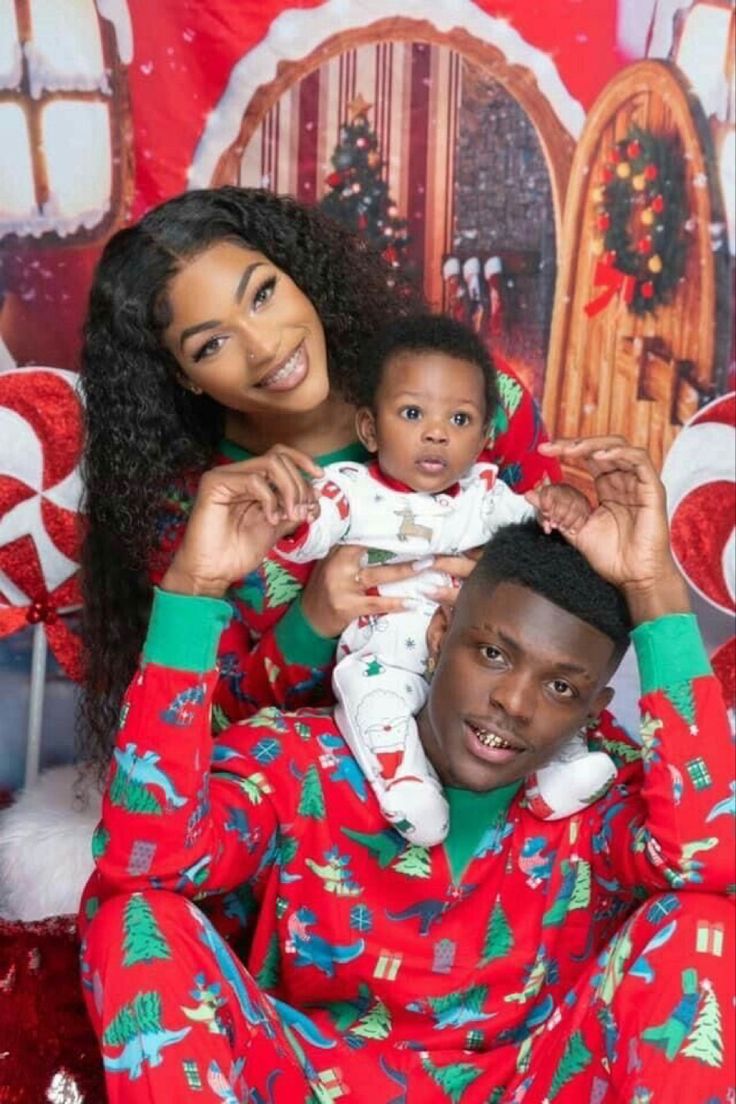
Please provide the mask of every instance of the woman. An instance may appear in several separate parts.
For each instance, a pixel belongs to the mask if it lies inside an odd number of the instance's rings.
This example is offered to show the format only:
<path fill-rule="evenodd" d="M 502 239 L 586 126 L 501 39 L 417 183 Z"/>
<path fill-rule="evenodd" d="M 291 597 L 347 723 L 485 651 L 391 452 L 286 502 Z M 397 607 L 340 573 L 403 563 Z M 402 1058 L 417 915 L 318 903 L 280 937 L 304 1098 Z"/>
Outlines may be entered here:
<path fill-rule="evenodd" d="M 362 243 L 314 210 L 264 191 L 227 187 L 186 193 L 154 209 L 136 225 L 115 235 L 104 250 L 93 284 L 82 359 L 87 428 L 84 471 L 88 528 L 83 550 L 84 624 L 87 675 L 82 709 L 84 754 L 102 765 L 107 759 L 123 692 L 134 671 L 147 620 L 153 582 L 159 581 L 180 545 L 201 474 L 226 463 L 266 494 L 275 485 L 292 507 L 306 509 L 309 496 L 299 472 L 316 474 L 310 456 L 322 463 L 365 455 L 356 440 L 350 396 L 365 341 L 380 324 L 417 306 L 417 298 L 398 276 Z M 379 583 L 406 576 L 409 567 L 361 566 L 359 549 L 342 549 L 312 570 L 283 567 L 275 553 L 229 594 L 236 614 L 222 641 L 215 725 L 243 717 L 268 704 L 293 707 L 323 701 L 335 638 L 353 618 L 396 609 L 399 601 L 367 593 Z M 511 402 L 500 414 L 511 419 L 494 453 L 520 491 L 534 485 L 546 471 L 556 476 L 556 464 L 535 454 L 541 438 L 530 399 L 511 381 Z M 446 558 L 440 566 L 462 576 L 468 563 Z"/>

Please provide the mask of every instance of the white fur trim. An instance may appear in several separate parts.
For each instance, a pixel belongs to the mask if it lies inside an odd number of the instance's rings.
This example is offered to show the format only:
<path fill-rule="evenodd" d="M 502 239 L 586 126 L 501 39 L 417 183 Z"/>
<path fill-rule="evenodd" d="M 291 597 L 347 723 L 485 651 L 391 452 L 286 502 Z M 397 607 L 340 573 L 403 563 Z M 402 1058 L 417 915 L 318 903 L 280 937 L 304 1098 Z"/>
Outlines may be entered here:
<path fill-rule="evenodd" d="M 89 788 L 86 806 L 79 808 L 74 796 L 77 768 L 69 766 L 55 768 L 43 773 L 32 787 L 20 793 L 13 805 L 0 812 L 0 916 L 6 919 L 26 921 L 40 920 L 49 916 L 76 912 L 84 885 L 92 871 L 91 838 L 100 816 L 101 797 L 95 788 Z"/>
<path fill-rule="evenodd" d="M 493 276 L 501 273 L 502 269 L 501 259 L 497 256 L 491 256 L 486 261 L 484 265 L 484 275 L 487 280 Z"/>
<path fill-rule="evenodd" d="M 480 261 L 478 257 L 471 257 L 464 262 L 463 267 L 463 274 L 466 280 L 468 280 L 474 276 L 478 276 L 480 272 Z"/>

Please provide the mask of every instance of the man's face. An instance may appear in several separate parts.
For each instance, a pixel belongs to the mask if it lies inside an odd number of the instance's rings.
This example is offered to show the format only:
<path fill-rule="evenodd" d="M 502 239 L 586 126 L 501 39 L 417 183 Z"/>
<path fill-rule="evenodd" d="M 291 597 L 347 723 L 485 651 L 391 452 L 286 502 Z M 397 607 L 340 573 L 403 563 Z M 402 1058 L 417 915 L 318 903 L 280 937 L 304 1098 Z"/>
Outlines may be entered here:
<path fill-rule="evenodd" d="M 429 652 L 438 659 L 427 702 L 417 721 L 424 749 L 444 783 L 478 792 L 487 791 L 519 781 L 551 759 L 564 742 L 606 706 L 613 693 L 605 684 L 614 668 L 614 644 L 606 635 L 527 588 L 507 581 L 491 588 L 477 577 L 464 585 L 452 616 L 438 608 L 428 631 Z"/>

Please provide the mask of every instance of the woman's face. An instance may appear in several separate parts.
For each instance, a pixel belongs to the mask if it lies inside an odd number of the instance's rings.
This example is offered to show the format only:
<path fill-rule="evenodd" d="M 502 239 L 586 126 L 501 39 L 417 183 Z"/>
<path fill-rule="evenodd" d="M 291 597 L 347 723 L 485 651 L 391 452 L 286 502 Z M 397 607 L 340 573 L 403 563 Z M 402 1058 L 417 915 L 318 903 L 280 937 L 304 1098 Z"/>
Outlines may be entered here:
<path fill-rule="evenodd" d="M 259 252 L 225 240 L 214 245 L 192 259 L 173 277 L 167 293 L 173 319 L 164 334 L 164 344 L 176 359 L 186 380 L 229 409 L 247 414 L 275 412 L 301 413 L 313 410 L 328 398 L 329 385 L 324 331 L 313 304 L 289 277 Z"/>

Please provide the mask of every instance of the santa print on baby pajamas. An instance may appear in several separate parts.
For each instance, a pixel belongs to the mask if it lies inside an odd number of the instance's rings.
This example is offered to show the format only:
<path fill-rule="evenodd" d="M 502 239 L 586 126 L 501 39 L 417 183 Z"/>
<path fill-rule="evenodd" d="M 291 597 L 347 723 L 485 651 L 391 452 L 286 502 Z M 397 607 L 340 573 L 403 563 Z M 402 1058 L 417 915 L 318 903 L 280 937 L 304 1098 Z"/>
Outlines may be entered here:
<path fill-rule="evenodd" d="M 437 604 L 427 595 L 430 588 L 449 584 L 451 579 L 436 572 L 425 572 L 414 578 L 380 587 L 381 593 L 409 597 L 414 609 L 353 621 L 341 635 L 333 678 L 338 726 L 371 785 L 387 820 L 411 843 L 431 846 L 445 839 L 449 809 L 420 741 L 414 719 L 427 698 L 427 627 Z M 376 461 L 368 464 L 344 463 L 329 465 L 318 484 L 320 515 L 278 544 L 279 554 L 300 564 L 324 557 L 335 544 L 348 543 L 366 547 L 368 562 L 420 561 L 430 555 L 457 554 L 485 543 L 501 526 L 535 517 L 534 508 L 497 478 L 497 468 L 489 462 L 476 463 L 455 485 L 438 494 L 413 491 L 384 475 Z M 577 811 L 605 789 L 615 773 L 613 762 L 603 753 L 587 754 L 584 739 L 577 733 L 550 767 L 540 769 L 534 781 L 538 797 L 537 812 L 546 819 Z"/>
<path fill-rule="evenodd" d="M 427 627 L 437 604 L 428 597 L 428 588 L 450 584 L 449 577 L 426 572 L 419 576 L 380 588 L 382 594 L 399 594 L 412 600 L 414 609 L 353 621 L 340 636 L 333 679 L 338 725 L 369 782 L 373 785 L 385 816 L 413 843 L 432 845 L 444 839 L 447 828 L 447 805 L 421 747 L 414 719 L 426 700 Z M 533 508 L 498 479 L 495 464 L 477 463 L 453 486 L 437 494 L 417 492 L 385 476 L 376 463 L 340 463 L 329 465 L 317 485 L 320 515 L 280 542 L 277 549 L 284 558 L 303 563 L 324 557 L 337 543 L 366 547 L 368 563 L 418 561 L 435 554 L 457 554 L 485 543 L 501 525 L 535 516 Z"/>
<path fill-rule="evenodd" d="M 724 894 L 733 882 L 733 793 L 729 730 L 718 683 L 711 675 L 692 616 L 674 615 L 635 629 L 643 689 L 641 746 L 613 727 L 602 738 L 621 765 L 616 783 L 603 799 L 569 819 L 541 823 L 525 806 L 521 789 L 476 795 L 450 791 L 451 827 L 447 843 L 430 850 L 411 845 L 387 825 L 328 712 L 264 713 L 211 739 L 209 714 L 218 634 L 229 614 L 227 603 L 158 593 L 141 666 L 126 699 L 95 847 L 97 869 L 87 888 L 81 914 L 83 986 L 102 1051 L 111 1103 L 213 1101 L 286 1103 L 345 1100 L 346 1104 L 522 1104 L 601 1102 L 724 1104 L 733 1090 L 733 911 Z M 195 899 L 212 892 L 226 892 L 226 908 L 254 918 L 254 936 L 244 965 L 198 910 Z"/>

